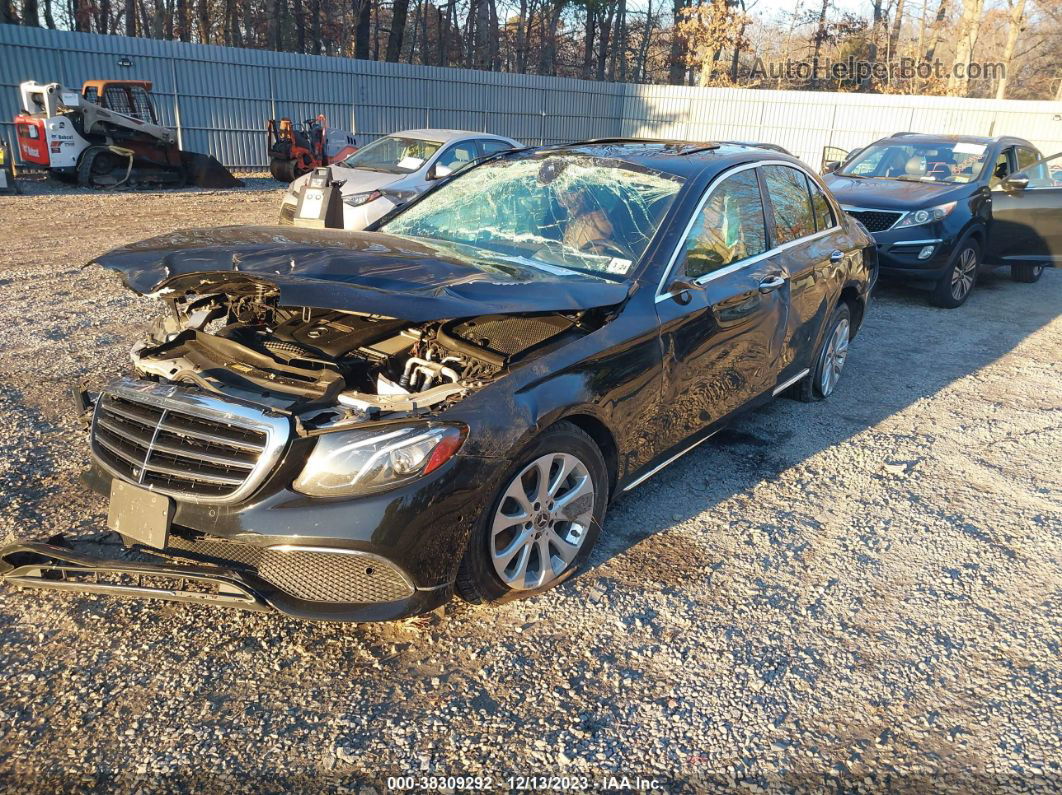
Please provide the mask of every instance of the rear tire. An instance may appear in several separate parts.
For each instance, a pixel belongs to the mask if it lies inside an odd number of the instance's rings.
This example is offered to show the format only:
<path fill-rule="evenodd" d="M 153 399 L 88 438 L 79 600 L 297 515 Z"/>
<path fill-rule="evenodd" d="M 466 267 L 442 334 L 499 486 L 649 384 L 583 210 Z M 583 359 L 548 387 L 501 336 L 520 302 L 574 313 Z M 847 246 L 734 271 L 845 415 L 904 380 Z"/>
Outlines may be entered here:
<path fill-rule="evenodd" d="M 457 575 L 456 590 L 463 600 L 475 604 L 497 601 L 508 596 L 539 593 L 567 579 L 585 564 L 599 535 L 608 502 L 608 473 L 602 453 L 591 437 L 573 423 L 562 421 L 547 429 L 525 446 L 503 478 L 486 511 L 476 521 Z"/>
<path fill-rule="evenodd" d="M 977 242 L 971 239 L 965 241 L 960 247 L 949 268 L 936 284 L 930 298 L 930 304 L 944 308 L 956 308 L 964 304 L 975 286 L 980 265 L 980 251 Z"/>
<path fill-rule="evenodd" d="M 851 312 L 848 304 L 843 301 L 838 304 L 830 318 L 815 358 L 815 365 L 811 372 L 796 386 L 796 397 L 803 402 L 814 402 L 822 400 L 830 396 L 836 388 L 846 363 L 852 330 L 851 321 Z"/>
<path fill-rule="evenodd" d="M 1036 283 L 1041 277 L 1045 269 L 1044 265 L 1031 265 L 1024 264 L 1020 265 L 1011 265 L 1011 277 L 1013 281 L 1023 283 Z"/>

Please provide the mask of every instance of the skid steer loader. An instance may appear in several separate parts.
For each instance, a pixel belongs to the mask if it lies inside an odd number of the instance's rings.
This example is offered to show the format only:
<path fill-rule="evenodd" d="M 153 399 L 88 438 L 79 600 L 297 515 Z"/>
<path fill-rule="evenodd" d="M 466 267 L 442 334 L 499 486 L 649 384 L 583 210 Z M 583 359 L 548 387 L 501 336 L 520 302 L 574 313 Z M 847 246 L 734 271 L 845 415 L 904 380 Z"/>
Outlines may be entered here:
<path fill-rule="evenodd" d="M 159 123 L 150 94 L 151 82 L 97 80 L 84 82 L 80 92 L 65 89 L 60 83 L 41 84 L 30 80 L 19 85 L 23 111 L 14 118 L 19 154 L 24 162 L 49 168 L 49 173 L 64 181 L 75 182 L 84 187 L 109 188 L 139 185 L 168 185 L 178 187 L 187 184 L 211 188 L 237 187 L 243 185 L 213 157 L 179 149 L 175 132 Z"/>

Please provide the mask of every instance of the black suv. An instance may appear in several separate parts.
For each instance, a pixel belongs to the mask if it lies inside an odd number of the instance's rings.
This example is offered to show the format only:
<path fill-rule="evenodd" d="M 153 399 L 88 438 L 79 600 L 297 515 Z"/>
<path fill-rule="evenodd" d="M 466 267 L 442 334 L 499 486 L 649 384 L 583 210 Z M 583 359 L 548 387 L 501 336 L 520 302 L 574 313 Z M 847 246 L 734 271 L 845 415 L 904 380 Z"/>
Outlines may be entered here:
<path fill-rule="evenodd" d="M 932 303 L 953 309 L 963 304 L 974 286 L 979 268 L 1008 265 L 1016 282 L 1036 282 L 1046 266 L 1062 263 L 1062 154 L 1046 158 L 1028 141 L 1012 137 L 976 137 L 899 133 L 829 161 L 831 147 L 824 154 L 825 181 L 848 213 L 862 222 L 876 239 L 882 275 L 933 283 Z"/>

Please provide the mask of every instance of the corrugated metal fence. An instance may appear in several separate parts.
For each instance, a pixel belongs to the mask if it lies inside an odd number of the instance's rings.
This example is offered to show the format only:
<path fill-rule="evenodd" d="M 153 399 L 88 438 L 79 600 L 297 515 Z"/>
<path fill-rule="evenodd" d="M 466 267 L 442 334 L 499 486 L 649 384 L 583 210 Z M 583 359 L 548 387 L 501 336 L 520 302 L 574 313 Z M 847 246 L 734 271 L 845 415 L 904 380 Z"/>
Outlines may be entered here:
<path fill-rule="evenodd" d="M 623 135 L 779 143 L 816 167 L 825 144 L 849 149 L 899 130 L 987 135 L 1014 134 L 1029 138 L 1047 153 L 1062 151 L 1062 103 L 635 85 L 364 61 L 0 25 L 0 132 L 13 144 L 12 118 L 18 110 L 17 86 L 22 80 L 57 81 L 74 88 L 87 79 L 151 79 L 162 122 L 178 129 L 183 148 L 210 153 L 231 168 L 266 166 L 265 119 L 281 115 L 303 120 L 324 112 L 334 126 L 354 129 L 362 143 L 393 131 L 418 127 L 448 127 L 504 134 L 533 145 Z"/>

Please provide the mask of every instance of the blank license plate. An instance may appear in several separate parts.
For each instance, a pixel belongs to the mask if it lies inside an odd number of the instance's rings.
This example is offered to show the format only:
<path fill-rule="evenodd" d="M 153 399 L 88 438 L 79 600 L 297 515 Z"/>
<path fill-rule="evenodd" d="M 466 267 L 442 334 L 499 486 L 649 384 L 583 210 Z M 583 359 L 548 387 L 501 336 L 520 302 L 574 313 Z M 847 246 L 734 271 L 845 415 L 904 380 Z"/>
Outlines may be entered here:
<path fill-rule="evenodd" d="M 169 529 L 173 514 L 173 501 L 169 497 L 114 479 L 111 484 L 111 488 L 107 524 L 110 529 L 133 541 L 156 548 L 163 549 L 167 543 Z"/>

